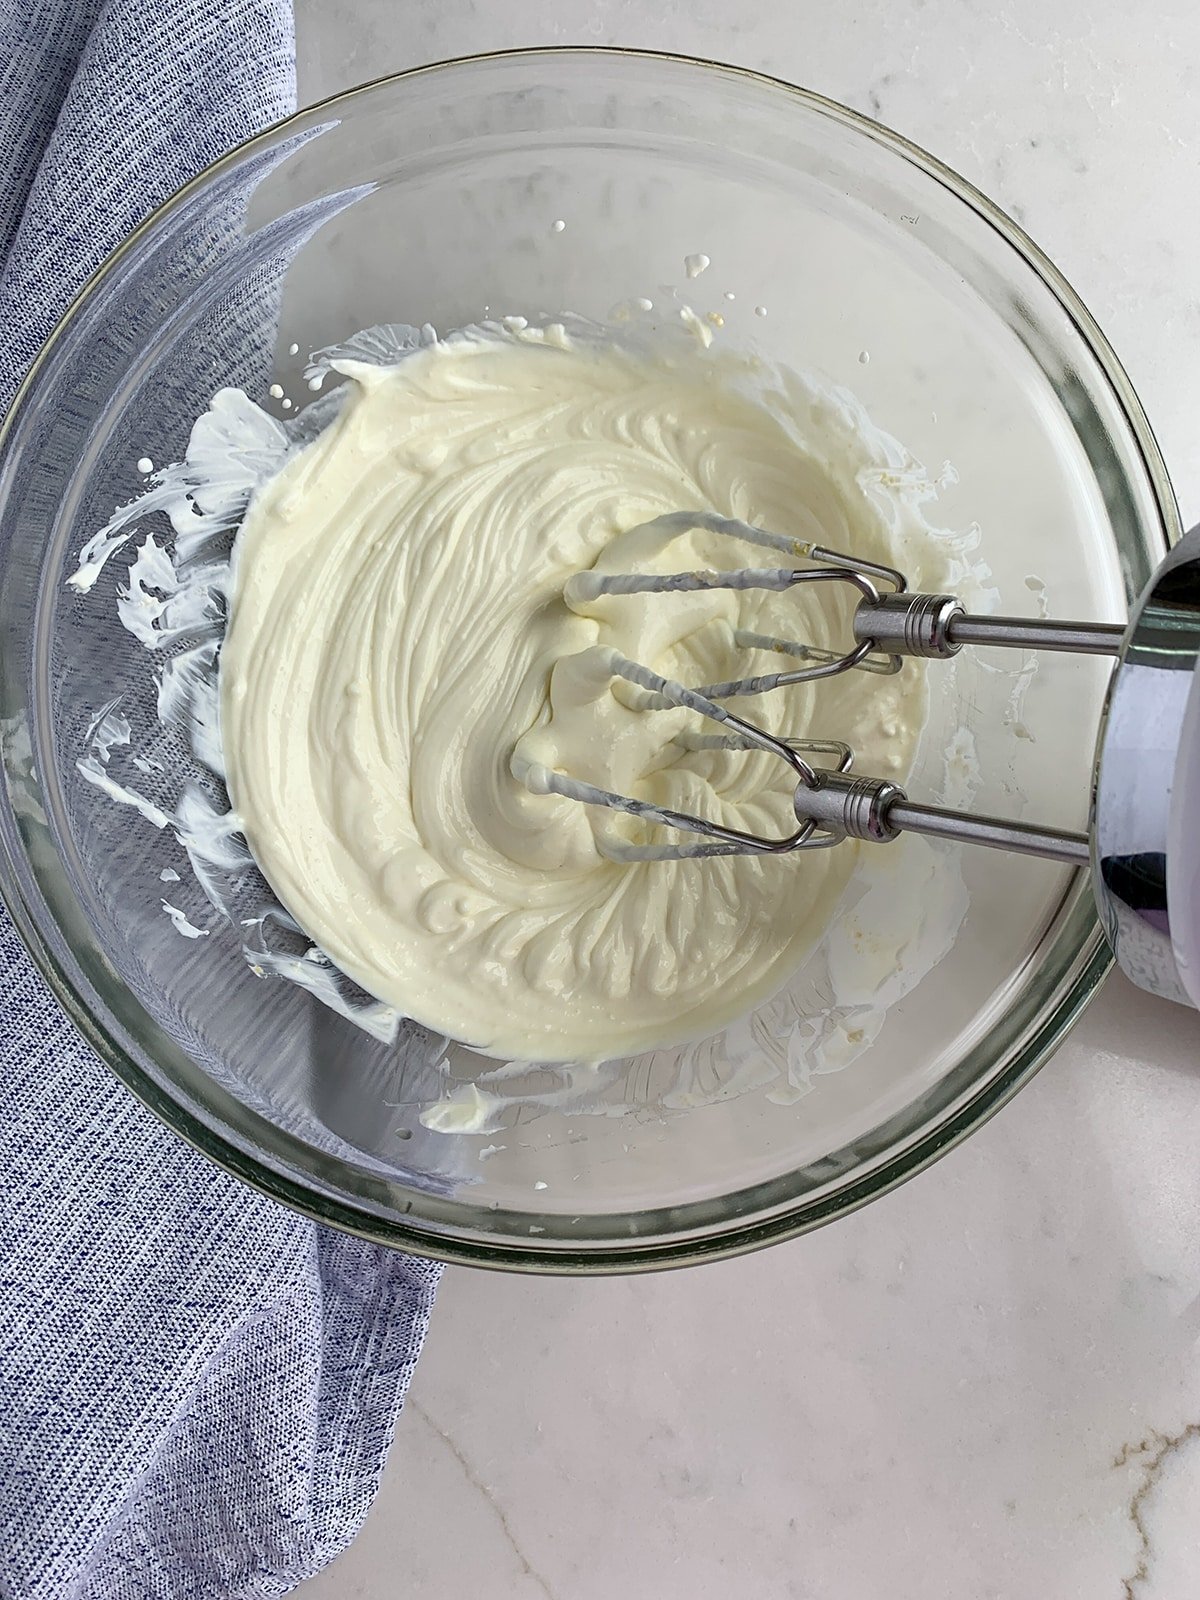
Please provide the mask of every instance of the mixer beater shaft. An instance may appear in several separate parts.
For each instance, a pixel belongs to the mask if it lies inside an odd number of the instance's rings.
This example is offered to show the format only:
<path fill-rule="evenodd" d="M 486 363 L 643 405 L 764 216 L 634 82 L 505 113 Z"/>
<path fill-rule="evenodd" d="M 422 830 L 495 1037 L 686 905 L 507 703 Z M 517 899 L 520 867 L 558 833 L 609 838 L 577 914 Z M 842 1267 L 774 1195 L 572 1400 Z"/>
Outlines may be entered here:
<path fill-rule="evenodd" d="M 808 567 L 785 566 L 672 573 L 581 573 L 569 580 L 564 591 L 568 603 L 581 608 L 605 596 L 755 589 L 781 590 L 842 582 L 859 595 L 851 620 L 852 641 L 843 652 L 746 633 L 734 634 L 746 647 L 783 652 L 809 665 L 689 689 L 613 652 L 611 672 L 642 689 L 645 710 L 685 707 L 726 727 L 725 747 L 767 750 L 787 762 L 797 779 L 793 803 L 799 829 L 774 840 L 598 788 L 543 768 L 524 776 L 529 787 L 635 815 L 643 820 L 704 837 L 709 842 L 672 845 L 608 844 L 608 854 L 623 861 L 680 859 L 739 853 L 782 853 L 831 846 L 848 839 L 887 843 L 906 831 L 1085 866 L 1089 858 L 1089 836 L 914 802 L 901 787 L 886 780 L 853 773 L 851 748 L 840 741 L 780 739 L 729 711 L 720 701 L 828 678 L 850 670 L 896 673 L 905 657 L 947 661 L 967 644 L 1118 657 L 1126 629 L 1124 625 L 973 615 L 953 595 L 910 593 L 903 573 L 811 542 L 790 539 L 736 520 L 708 514 L 671 513 L 635 530 L 662 545 L 694 528 L 718 533 L 816 563 Z M 813 766 L 804 754 L 836 754 L 835 768 Z"/>

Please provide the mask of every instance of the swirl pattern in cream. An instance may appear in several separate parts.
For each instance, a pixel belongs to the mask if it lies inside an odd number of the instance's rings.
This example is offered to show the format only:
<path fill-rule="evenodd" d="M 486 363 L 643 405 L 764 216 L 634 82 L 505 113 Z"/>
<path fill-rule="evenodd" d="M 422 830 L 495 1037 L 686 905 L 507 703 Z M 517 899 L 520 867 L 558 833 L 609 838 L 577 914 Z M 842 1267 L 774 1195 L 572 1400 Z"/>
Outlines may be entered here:
<path fill-rule="evenodd" d="M 600 785 L 758 830 L 790 829 L 790 785 L 784 765 L 771 757 L 697 747 L 695 718 L 683 710 L 640 711 L 602 667 L 610 648 L 684 682 L 705 683 L 781 663 L 734 640 L 736 630 L 830 643 L 847 622 L 848 596 L 747 592 L 606 598 L 573 612 L 562 600 L 565 579 L 598 563 L 621 570 L 623 536 L 637 524 L 676 509 L 709 511 L 906 565 L 926 585 L 940 579 L 938 544 L 904 486 L 907 459 L 848 396 L 716 348 L 635 346 L 585 338 L 554 324 L 541 329 L 477 330 L 426 346 L 388 369 L 342 361 L 347 398 L 329 427 L 256 494 L 235 546 L 231 611 L 221 656 L 221 736 L 231 799 L 254 855 L 281 901 L 334 962 L 367 990 L 420 1022 L 492 1055 L 527 1061 L 609 1059 L 716 1031 L 781 987 L 825 928 L 857 860 L 853 847 L 788 858 L 617 864 L 598 848 L 609 835 L 638 838 L 638 821 L 529 790 L 513 775 L 537 761 Z M 924 715 L 924 678 L 912 669 L 893 679 L 856 673 L 748 702 L 754 716 L 773 731 L 850 739 L 863 768 L 891 777 L 907 769 Z M 747 564 L 745 549 L 698 531 L 653 556 L 661 570 Z"/>

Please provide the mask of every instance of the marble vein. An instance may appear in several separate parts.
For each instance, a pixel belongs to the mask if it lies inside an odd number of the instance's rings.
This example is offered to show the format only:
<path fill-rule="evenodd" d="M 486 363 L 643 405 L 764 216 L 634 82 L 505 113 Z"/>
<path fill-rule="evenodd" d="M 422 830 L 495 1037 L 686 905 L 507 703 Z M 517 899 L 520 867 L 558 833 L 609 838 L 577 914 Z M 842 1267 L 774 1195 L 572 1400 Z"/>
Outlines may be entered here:
<path fill-rule="evenodd" d="M 1133 1572 L 1122 1579 L 1122 1600 L 1139 1600 L 1139 1590 L 1150 1578 L 1155 1556 L 1152 1539 L 1144 1515 L 1147 1502 L 1160 1481 L 1164 1468 L 1180 1449 L 1200 1436 L 1200 1421 L 1192 1421 L 1171 1436 L 1152 1429 L 1138 1441 L 1124 1444 L 1113 1460 L 1112 1467 L 1116 1470 L 1135 1462 L 1142 1477 L 1128 1504 L 1127 1513 L 1138 1538 L 1137 1560 Z"/>
<path fill-rule="evenodd" d="M 503 1507 L 497 1500 L 489 1487 L 478 1474 L 451 1435 L 440 1426 L 424 1407 L 410 1397 L 406 1404 L 443 1443 L 454 1458 L 470 1486 L 482 1496 L 495 1516 L 504 1537 L 525 1575 L 538 1587 L 548 1600 L 557 1600 L 555 1593 L 545 1577 L 533 1566 L 518 1541 Z"/>

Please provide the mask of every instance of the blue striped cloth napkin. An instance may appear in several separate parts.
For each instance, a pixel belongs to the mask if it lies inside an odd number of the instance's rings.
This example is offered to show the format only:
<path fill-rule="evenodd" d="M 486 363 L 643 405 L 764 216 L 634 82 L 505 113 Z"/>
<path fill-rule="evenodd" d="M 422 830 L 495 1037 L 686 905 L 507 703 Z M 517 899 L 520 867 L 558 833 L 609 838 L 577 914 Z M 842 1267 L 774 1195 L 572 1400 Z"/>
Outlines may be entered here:
<path fill-rule="evenodd" d="M 370 1505 L 429 1319 L 439 1268 L 318 1227 L 243 1188 L 169 1134 L 112 1078 L 65 1022 L 0 909 L 0 1595 L 5 1600 L 221 1600 L 284 1594 L 351 1541 Z M 77 287 L 143 216 L 207 163 L 294 105 L 292 10 L 286 0 L 0 0 L 0 409 L 8 405 L 27 365 Z M 77 1128 L 77 1140 L 46 1133 Z"/>

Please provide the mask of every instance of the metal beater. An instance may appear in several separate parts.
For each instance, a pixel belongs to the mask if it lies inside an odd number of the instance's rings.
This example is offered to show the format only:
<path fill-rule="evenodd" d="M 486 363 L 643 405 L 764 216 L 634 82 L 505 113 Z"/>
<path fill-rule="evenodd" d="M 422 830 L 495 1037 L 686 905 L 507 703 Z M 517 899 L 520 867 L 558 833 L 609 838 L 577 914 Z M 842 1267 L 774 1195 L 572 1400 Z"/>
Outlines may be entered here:
<path fill-rule="evenodd" d="M 776 838 L 747 833 L 543 770 L 536 777 L 538 788 L 700 837 L 687 842 L 610 847 L 620 860 L 662 860 L 746 853 L 777 854 L 831 847 L 849 839 L 885 844 L 906 831 L 1092 868 L 1093 887 L 1106 932 L 1123 967 L 1142 986 L 1179 1001 L 1200 1004 L 1200 528 L 1181 539 L 1158 570 L 1125 625 L 970 615 L 952 595 L 911 593 L 900 571 L 710 514 L 673 513 L 638 530 L 663 543 L 699 527 L 784 555 L 790 565 L 663 574 L 577 574 L 566 585 L 567 602 L 586 603 L 602 596 L 756 588 L 782 591 L 803 585 L 843 583 L 857 592 L 850 636 L 842 653 L 760 635 L 735 634 L 736 643 L 787 655 L 801 664 L 786 670 L 692 688 L 673 682 L 613 651 L 611 672 L 641 689 L 644 708 L 685 707 L 723 728 L 696 744 L 767 751 L 785 761 L 795 776 L 796 831 Z M 842 741 L 779 739 L 721 703 L 858 669 L 892 674 L 906 658 L 947 660 L 971 644 L 1110 656 L 1117 661 L 1098 735 L 1088 833 L 1074 833 L 914 802 L 897 783 L 853 772 L 853 751 Z"/>

